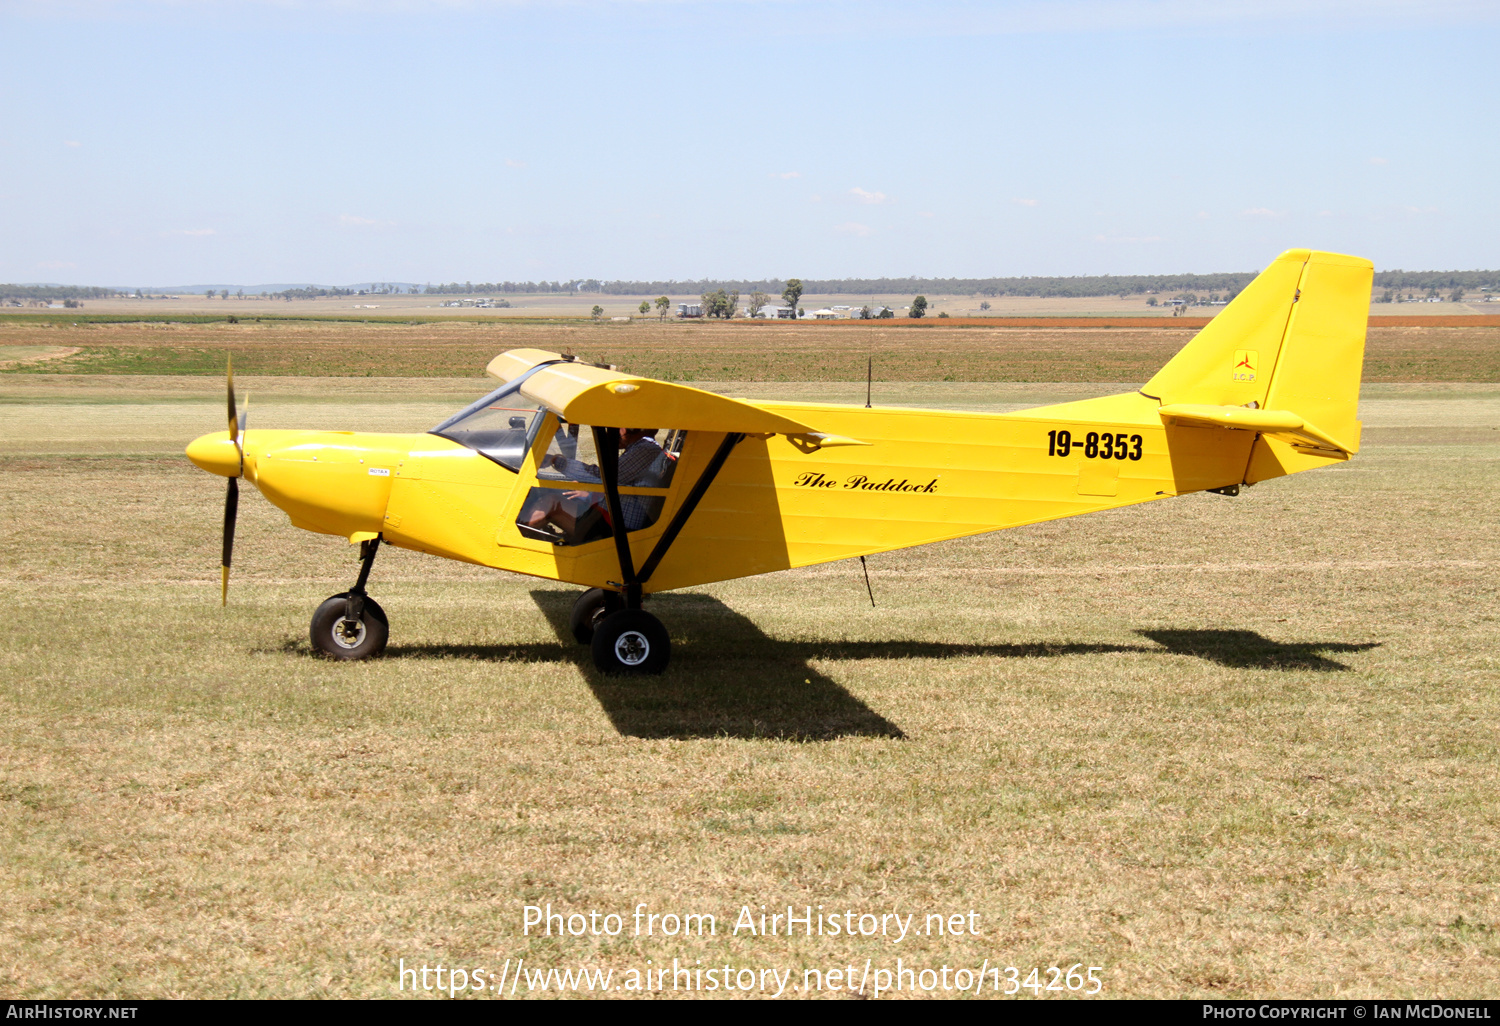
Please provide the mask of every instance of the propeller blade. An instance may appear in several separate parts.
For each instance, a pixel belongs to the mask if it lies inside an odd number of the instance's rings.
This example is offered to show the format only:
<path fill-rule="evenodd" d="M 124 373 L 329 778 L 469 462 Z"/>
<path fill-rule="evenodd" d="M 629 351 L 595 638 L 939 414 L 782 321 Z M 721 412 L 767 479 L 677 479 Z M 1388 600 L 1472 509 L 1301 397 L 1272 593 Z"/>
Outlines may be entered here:
<path fill-rule="evenodd" d="M 229 356 L 227 364 L 227 392 L 228 414 L 228 431 L 231 438 L 238 439 L 240 431 L 233 383 L 232 362 L 232 356 Z"/>
<path fill-rule="evenodd" d="M 229 478 L 224 512 L 221 578 L 221 605 L 227 605 L 227 588 L 229 579 L 237 515 L 238 497 L 238 478 Z"/>
<path fill-rule="evenodd" d="M 245 407 L 239 418 L 238 429 L 238 435 L 236 439 L 236 445 L 240 460 L 240 477 L 244 477 L 244 438 L 248 425 L 248 417 L 250 402 L 249 394 L 247 392 Z"/>

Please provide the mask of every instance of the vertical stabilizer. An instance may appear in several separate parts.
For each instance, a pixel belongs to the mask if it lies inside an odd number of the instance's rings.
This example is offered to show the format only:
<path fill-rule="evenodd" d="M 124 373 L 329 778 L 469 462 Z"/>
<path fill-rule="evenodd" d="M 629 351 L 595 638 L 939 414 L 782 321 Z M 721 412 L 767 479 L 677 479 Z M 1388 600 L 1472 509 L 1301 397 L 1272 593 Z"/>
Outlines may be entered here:
<path fill-rule="evenodd" d="M 1155 375 L 1140 391 L 1165 405 L 1190 404 L 1244 406 L 1252 402 L 1264 407 L 1271 378 L 1287 331 L 1304 269 L 1312 253 L 1307 250 L 1289 250 L 1277 258 Z"/>

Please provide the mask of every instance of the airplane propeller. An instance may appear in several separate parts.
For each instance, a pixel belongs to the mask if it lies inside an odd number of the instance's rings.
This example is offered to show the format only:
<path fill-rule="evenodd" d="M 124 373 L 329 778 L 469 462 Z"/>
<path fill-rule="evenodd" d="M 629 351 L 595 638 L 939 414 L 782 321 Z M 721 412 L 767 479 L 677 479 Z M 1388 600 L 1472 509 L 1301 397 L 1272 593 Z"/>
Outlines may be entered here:
<path fill-rule="evenodd" d="M 244 432 L 248 419 L 248 394 L 244 414 L 238 413 L 234 390 L 231 357 L 227 369 L 228 432 L 235 445 L 239 460 L 238 474 L 229 478 L 224 512 L 221 572 L 221 605 L 227 606 L 227 588 L 229 579 L 236 523 L 239 492 L 238 480 L 244 474 Z"/>

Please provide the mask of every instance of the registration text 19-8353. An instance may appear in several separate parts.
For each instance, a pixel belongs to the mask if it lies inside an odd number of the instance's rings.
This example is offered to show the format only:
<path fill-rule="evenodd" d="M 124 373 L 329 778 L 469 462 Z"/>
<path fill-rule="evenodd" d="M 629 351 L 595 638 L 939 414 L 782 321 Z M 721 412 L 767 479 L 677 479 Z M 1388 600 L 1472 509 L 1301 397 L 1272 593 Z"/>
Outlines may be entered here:
<path fill-rule="evenodd" d="M 1143 437 L 1138 434 L 1088 432 L 1081 443 L 1066 429 L 1048 431 L 1049 456 L 1066 458 L 1076 449 L 1081 448 L 1086 459 L 1111 459 L 1136 461 L 1142 459 Z"/>

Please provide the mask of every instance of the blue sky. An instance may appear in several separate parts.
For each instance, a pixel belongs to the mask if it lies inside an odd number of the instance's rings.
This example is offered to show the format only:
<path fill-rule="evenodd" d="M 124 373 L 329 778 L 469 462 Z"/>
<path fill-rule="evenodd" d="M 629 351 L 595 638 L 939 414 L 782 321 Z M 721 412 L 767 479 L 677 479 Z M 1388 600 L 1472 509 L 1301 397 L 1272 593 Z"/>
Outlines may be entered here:
<path fill-rule="evenodd" d="M 1383 269 L 1500 268 L 1500 3 L 1323 0 L 1199 3 L 1170 0 L 885 3 L 850 0 L 535 0 L 1 0 L 0 281 L 136 284 L 754 277 L 933 276 L 1196 272 L 1255 269 L 1293 245 L 1368 255 Z"/>

